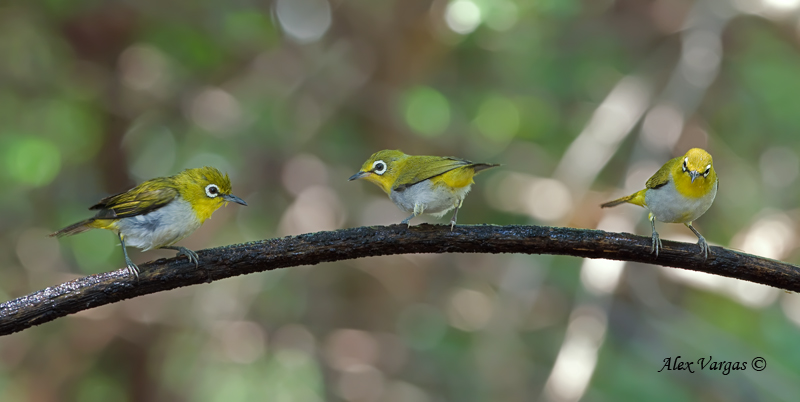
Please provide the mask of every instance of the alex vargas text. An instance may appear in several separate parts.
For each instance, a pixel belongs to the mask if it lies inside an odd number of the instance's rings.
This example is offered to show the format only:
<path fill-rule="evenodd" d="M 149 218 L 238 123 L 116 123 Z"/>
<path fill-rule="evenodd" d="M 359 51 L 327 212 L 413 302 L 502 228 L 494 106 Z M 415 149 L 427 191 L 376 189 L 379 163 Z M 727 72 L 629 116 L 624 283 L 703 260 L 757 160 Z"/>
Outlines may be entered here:
<path fill-rule="evenodd" d="M 658 372 L 661 372 L 666 369 L 667 371 L 680 370 L 686 370 L 693 374 L 697 370 L 721 371 L 723 375 L 727 375 L 732 371 L 747 370 L 747 362 L 715 361 L 712 356 L 700 358 L 696 361 L 682 361 L 680 356 L 676 357 L 668 357 L 663 360 L 664 364 Z"/>

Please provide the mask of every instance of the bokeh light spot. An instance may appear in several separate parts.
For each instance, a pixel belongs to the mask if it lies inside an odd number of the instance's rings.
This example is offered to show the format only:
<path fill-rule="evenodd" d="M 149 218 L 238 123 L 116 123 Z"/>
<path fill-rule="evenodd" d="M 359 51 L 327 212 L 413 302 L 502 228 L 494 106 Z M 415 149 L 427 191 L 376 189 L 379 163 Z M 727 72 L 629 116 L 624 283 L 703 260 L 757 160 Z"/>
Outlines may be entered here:
<path fill-rule="evenodd" d="M 13 139 L 6 149 L 4 157 L 7 174 L 13 179 L 19 182 L 37 187 L 47 185 L 57 176 L 61 166 L 61 155 L 59 150 L 51 141 L 32 137 Z"/>
<path fill-rule="evenodd" d="M 330 4 L 325 0 L 278 0 L 275 6 L 275 12 L 278 20 L 282 28 L 287 35 L 298 43 L 310 43 L 318 40 L 329 30 L 332 20 Z"/>
<path fill-rule="evenodd" d="M 511 140 L 518 131 L 520 124 L 520 115 L 519 110 L 513 101 L 503 97 L 490 97 L 483 102 L 474 121 L 475 125 L 486 138 L 499 142 L 506 142 Z"/>
<path fill-rule="evenodd" d="M 347 368 L 341 375 L 338 382 L 338 392 L 344 400 L 356 402 L 365 401 L 378 401 L 383 393 L 385 385 L 385 379 L 383 373 L 375 368 L 368 365 L 355 365 Z"/>
<path fill-rule="evenodd" d="M 330 366 L 338 370 L 347 370 L 356 366 L 373 366 L 378 359 L 380 352 L 380 348 L 377 340 L 369 332 L 350 329 L 337 329 L 326 339 L 325 352 L 325 356 Z"/>
<path fill-rule="evenodd" d="M 296 197 L 304 190 L 315 185 L 326 185 L 328 181 L 328 167 L 318 157 L 311 154 L 299 154 L 294 156 L 284 164 L 281 175 L 281 181 L 284 187 L 290 193 Z"/>
<path fill-rule="evenodd" d="M 413 89 L 406 95 L 404 105 L 406 122 L 415 132 L 421 135 L 431 137 L 441 134 L 448 127 L 450 120 L 450 106 L 446 97 L 439 92 L 429 87 L 418 87 Z"/>
<path fill-rule="evenodd" d="M 130 47 L 123 51 L 119 58 L 118 63 L 122 81 L 127 86 L 136 90 L 149 91 L 160 93 L 168 83 L 168 68 L 169 64 L 167 58 L 158 48 L 143 44 L 138 44 Z"/>
<path fill-rule="evenodd" d="M 447 312 L 451 325 L 461 330 L 470 332 L 483 329 L 489 321 L 493 312 L 492 300 L 488 296 L 481 292 L 469 289 L 459 289 L 451 297 Z"/>
<path fill-rule="evenodd" d="M 776 11 L 789 12 L 794 10 L 800 7 L 800 0 L 762 0 L 763 5 Z"/>
<path fill-rule="evenodd" d="M 298 195 L 293 204 L 286 209 L 278 226 L 278 232 L 285 235 L 295 235 L 318 231 L 335 230 L 343 226 L 346 219 L 345 210 L 342 202 L 337 193 L 328 186 L 314 185 L 305 189 Z"/>
<path fill-rule="evenodd" d="M 473 1 L 467 0 L 457 0 L 448 4 L 445 14 L 445 20 L 449 28 L 455 32 L 461 34 L 467 34 L 472 32 L 480 25 L 482 17 L 481 9 Z"/>
<path fill-rule="evenodd" d="M 219 137 L 225 137 L 234 132 L 242 124 L 242 110 L 239 101 L 229 93 L 222 89 L 218 88 L 206 88 L 191 99 L 186 106 L 186 113 L 191 120 L 200 127 Z"/>
<path fill-rule="evenodd" d="M 486 18 L 486 25 L 490 28 L 497 31 L 506 31 L 514 27 L 518 20 L 519 8 L 513 1 L 496 0 L 492 2 L 492 7 Z"/>

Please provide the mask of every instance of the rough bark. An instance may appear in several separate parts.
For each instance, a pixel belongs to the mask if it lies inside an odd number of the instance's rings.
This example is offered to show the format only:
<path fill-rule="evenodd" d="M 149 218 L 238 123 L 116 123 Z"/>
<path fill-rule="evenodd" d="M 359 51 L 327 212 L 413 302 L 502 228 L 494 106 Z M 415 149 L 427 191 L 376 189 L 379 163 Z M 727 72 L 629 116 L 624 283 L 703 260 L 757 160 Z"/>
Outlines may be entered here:
<path fill-rule="evenodd" d="M 792 291 L 800 291 L 800 267 L 786 263 L 718 247 L 712 247 L 708 260 L 704 261 L 697 245 L 664 240 L 657 259 L 650 253 L 651 239 L 626 233 L 614 233 L 597 230 L 536 226 L 496 226 L 492 225 L 458 226 L 451 232 L 449 226 L 424 224 L 408 228 L 403 225 L 362 227 L 258 241 L 198 251 L 201 265 L 197 268 L 184 257 L 163 259 L 140 265 L 141 273 L 139 283 L 123 269 L 80 278 L 0 304 L 0 335 L 10 334 L 76 312 L 138 296 L 245 274 L 276 269 L 372 256 L 417 253 L 510 253 L 567 255 L 586 258 L 603 258 L 682 268 L 754 282 Z"/>

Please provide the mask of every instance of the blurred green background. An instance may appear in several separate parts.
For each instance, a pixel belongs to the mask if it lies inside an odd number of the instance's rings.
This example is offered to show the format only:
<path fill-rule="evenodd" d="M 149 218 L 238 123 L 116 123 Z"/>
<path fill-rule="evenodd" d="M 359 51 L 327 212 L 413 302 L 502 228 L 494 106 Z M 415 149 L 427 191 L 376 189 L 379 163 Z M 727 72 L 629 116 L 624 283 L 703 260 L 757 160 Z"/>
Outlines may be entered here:
<path fill-rule="evenodd" d="M 56 241 L 46 234 L 91 215 L 88 205 L 147 179 L 209 164 L 231 174 L 234 192 L 250 205 L 225 207 L 181 245 L 196 249 L 321 230 L 395 223 L 405 217 L 375 185 L 346 181 L 374 151 L 395 147 L 412 154 L 450 155 L 505 165 L 480 175 L 460 214 L 459 224 L 538 224 L 594 228 L 650 235 L 645 210 L 629 205 L 601 211 L 599 203 L 638 190 L 663 162 L 697 145 L 712 153 L 721 184 L 715 205 L 694 224 L 710 243 L 797 263 L 800 129 L 800 41 L 798 0 L 370 0 L 178 1 L 0 1 L 0 299 L 7 300 L 81 276 L 121 268 L 124 262 L 114 234 L 99 230 Z M 795 400 L 800 390 L 800 296 L 749 283 L 656 266 L 552 256 L 502 255 L 404 255 L 284 269 L 155 294 L 83 312 L 0 339 L 0 401 L 436 401 Z M 716 361 L 748 362 L 746 371 L 659 372 L 666 357 L 689 361 L 710 356 Z M 658 224 L 662 239 L 697 242 L 683 225 Z M 173 256 L 175 252 L 129 250 L 136 263 Z M 751 359 L 766 358 L 766 371 L 753 371 Z"/>

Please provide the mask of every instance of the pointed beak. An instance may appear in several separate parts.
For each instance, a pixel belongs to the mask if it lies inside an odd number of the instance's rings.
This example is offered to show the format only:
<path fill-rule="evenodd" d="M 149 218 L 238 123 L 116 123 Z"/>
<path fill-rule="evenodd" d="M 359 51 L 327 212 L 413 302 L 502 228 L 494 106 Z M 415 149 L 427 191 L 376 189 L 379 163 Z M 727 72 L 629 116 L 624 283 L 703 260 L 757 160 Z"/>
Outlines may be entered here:
<path fill-rule="evenodd" d="M 691 182 L 693 183 L 701 174 L 699 172 L 695 171 L 690 171 L 689 174 L 691 178 Z"/>
<path fill-rule="evenodd" d="M 371 174 L 371 172 L 367 172 L 361 171 L 351 176 L 348 180 L 349 181 L 351 181 L 363 178 Z"/>
<path fill-rule="evenodd" d="M 246 202 L 240 198 L 234 195 L 229 194 L 225 194 L 223 195 L 222 196 L 223 200 L 230 202 L 234 202 L 242 205 L 247 206 Z"/>

